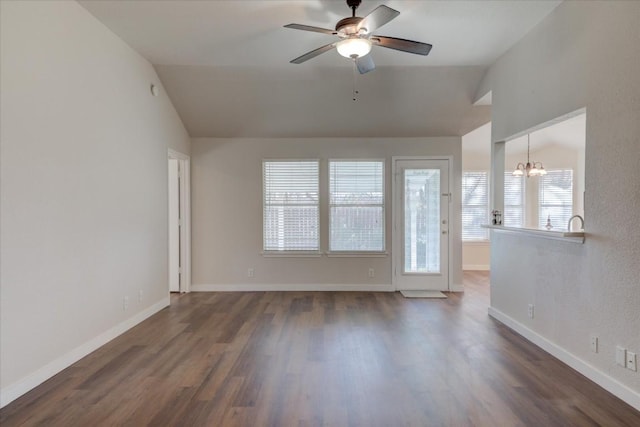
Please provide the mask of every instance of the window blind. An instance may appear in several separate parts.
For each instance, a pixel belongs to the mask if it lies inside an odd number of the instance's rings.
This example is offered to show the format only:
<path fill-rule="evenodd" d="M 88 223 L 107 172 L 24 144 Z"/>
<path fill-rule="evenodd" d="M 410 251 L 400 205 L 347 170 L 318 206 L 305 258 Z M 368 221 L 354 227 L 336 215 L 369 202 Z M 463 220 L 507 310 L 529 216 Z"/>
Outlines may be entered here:
<path fill-rule="evenodd" d="M 554 229 L 566 229 L 567 223 L 572 214 L 573 208 L 573 170 L 569 169 L 563 170 L 548 170 L 546 175 L 539 177 L 539 204 L 538 227 L 543 228 L 546 226 L 548 217 Z"/>
<path fill-rule="evenodd" d="M 480 227 L 483 224 L 488 224 L 488 172 L 483 171 L 481 172 L 464 172 L 462 182 L 462 239 L 467 241 L 488 239 L 488 230 Z"/>
<path fill-rule="evenodd" d="M 504 204 L 503 225 L 511 227 L 524 227 L 525 189 L 526 178 L 523 177 L 513 176 L 511 172 L 505 172 L 504 177 Z"/>
<path fill-rule="evenodd" d="M 319 165 L 317 160 L 307 161 L 299 161 L 263 161 L 263 250 L 268 251 L 319 251 Z"/>
<path fill-rule="evenodd" d="M 344 161 L 329 161 L 329 197 L 330 217 L 329 224 L 330 230 L 329 251 L 385 251 L 384 235 L 385 222 L 384 215 L 384 161 Z"/>

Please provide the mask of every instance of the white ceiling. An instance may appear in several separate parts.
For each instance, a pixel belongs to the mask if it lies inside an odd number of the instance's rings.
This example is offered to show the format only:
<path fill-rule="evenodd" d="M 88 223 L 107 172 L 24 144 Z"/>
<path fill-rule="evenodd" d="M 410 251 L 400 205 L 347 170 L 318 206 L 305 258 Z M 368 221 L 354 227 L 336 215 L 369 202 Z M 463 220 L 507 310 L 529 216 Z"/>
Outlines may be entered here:
<path fill-rule="evenodd" d="M 334 29 L 336 21 L 351 14 L 344 0 L 268 1 L 235 0 L 229 1 L 113 1 L 85 0 L 79 2 L 113 31 L 154 64 L 173 65 L 237 66 L 270 67 L 284 65 L 290 60 L 308 51 L 333 41 L 334 37 L 322 34 L 283 28 L 287 23 L 298 23 Z M 558 5 L 559 1 L 437 1 L 364 0 L 358 11 L 358 16 L 364 16 L 380 4 L 384 4 L 401 12 L 399 16 L 375 33 L 430 43 L 434 46 L 428 58 L 375 47 L 374 58 L 378 65 L 395 66 L 454 66 L 489 65 Z M 334 65 L 346 62 L 336 53 L 331 51 L 301 66 L 305 67 Z"/>
<path fill-rule="evenodd" d="M 556 146 L 569 148 L 575 150 L 584 150 L 586 139 L 586 114 L 579 114 L 577 116 L 551 124 L 549 126 L 533 131 L 529 134 L 530 142 L 531 152 L 537 151 L 549 147 Z M 508 153 L 526 153 L 527 145 L 527 135 L 523 136 L 507 141 L 506 149 Z"/>
<path fill-rule="evenodd" d="M 534 131 L 529 134 L 530 138 L 530 142 L 531 152 L 539 151 L 551 147 L 562 147 L 574 150 L 584 150 L 586 139 L 586 114 L 582 113 L 568 119 L 556 122 Z M 491 123 L 487 123 L 464 136 L 462 140 L 462 146 L 464 151 L 487 155 L 489 154 L 491 146 Z M 506 150 L 509 155 L 526 155 L 527 149 L 527 136 L 526 134 L 507 141 Z"/>
<path fill-rule="evenodd" d="M 426 57 L 375 47 L 372 53 L 378 69 L 357 79 L 363 89 L 357 111 L 352 108 L 337 108 L 338 115 L 325 114 L 344 100 L 351 101 L 351 63 L 334 52 L 328 52 L 300 65 L 288 64 L 291 59 L 334 40 L 333 36 L 284 28 L 284 24 L 295 23 L 332 28 L 339 19 L 351 15 L 345 0 L 322 0 L 288 1 L 272 0 L 166 1 L 80 0 L 80 4 L 136 50 L 154 64 L 168 93 L 192 136 L 348 136 L 431 136 L 423 132 L 444 131 L 461 135 L 489 120 L 489 107 L 471 107 L 476 87 L 485 69 L 555 8 L 560 1 L 434 1 L 410 0 L 364 1 L 358 10 L 358 16 L 363 16 L 382 3 L 401 12 L 397 18 L 380 29 L 376 34 L 422 41 L 433 44 L 432 52 Z M 262 123 L 220 120 L 220 111 L 231 117 L 247 116 L 262 114 Z M 417 91 L 430 99 L 418 99 L 418 103 L 392 98 Z M 261 113 L 252 110 L 256 106 L 279 105 L 278 116 L 268 110 Z M 419 69 L 401 82 L 394 70 Z M 439 118 L 449 121 L 459 117 L 459 125 L 438 125 Z M 403 124 L 384 128 L 379 125 L 381 121 Z M 321 127 L 313 122 L 315 116 L 325 116 Z M 421 108 L 430 112 L 430 116 L 415 114 Z M 293 79 L 293 86 L 282 85 L 282 80 Z M 350 112 L 369 119 L 349 118 Z M 425 85 L 447 87 L 449 92 Z M 394 115 L 394 119 L 383 120 L 388 113 Z M 440 70 L 430 74 L 433 67 Z"/>
<path fill-rule="evenodd" d="M 353 79 L 351 70 L 334 67 L 302 69 L 294 67 L 282 70 L 221 67 L 167 66 L 159 65 L 156 69 L 192 137 L 387 137 L 460 136 L 488 121 L 490 117 L 490 106 L 473 107 L 472 96 L 484 73 L 481 67 L 430 67 L 428 74 L 418 67 L 400 68 L 381 68 L 357 78 L 358 100 L 352 101 Z"/>

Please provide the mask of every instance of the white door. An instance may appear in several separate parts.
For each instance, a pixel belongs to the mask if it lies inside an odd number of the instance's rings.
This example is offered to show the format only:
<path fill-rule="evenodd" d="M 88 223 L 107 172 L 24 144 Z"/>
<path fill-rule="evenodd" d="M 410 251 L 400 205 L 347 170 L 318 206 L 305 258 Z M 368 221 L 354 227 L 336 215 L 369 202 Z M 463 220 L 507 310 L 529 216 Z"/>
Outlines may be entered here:
<path fill-rule="evenodd" d="M 393 255 L 394 285 L 397 290 L 432 290 L 445 291 L 449 289 L 448 277 L 449 227 L 449 207 L 451 196 L 449 192 L 449 161 L 445 159 L 429 160 L 416 160 L 394 159 L 394 212 Z"/>
<path fill-rule="evenodd" d="M 179 170 L 179 161 L 175 159 L 168 159 L 168 178 L 169 226 L 169 292 L 180 292 L 180 261 L 181 257 L 180 250 L 180 193 Z"/>

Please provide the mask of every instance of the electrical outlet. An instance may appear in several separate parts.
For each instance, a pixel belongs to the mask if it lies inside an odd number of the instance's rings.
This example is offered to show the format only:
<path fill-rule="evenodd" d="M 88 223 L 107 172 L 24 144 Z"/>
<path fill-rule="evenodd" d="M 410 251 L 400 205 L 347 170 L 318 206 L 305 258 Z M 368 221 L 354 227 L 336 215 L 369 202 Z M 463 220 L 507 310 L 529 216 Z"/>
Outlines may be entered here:
<path fill-rule="evenodd" d="M 248 268 L 247 273 L 247 277 L 252 278 L 254 277 L 254 268 Z"/>
<path fill-rule="evenodd" d="M 368 273 L 368 277 L 371 278 L 375 277 L 375 272 L 374 268 L 369 268 Z"/>
<path fill-rule="evenodd" d="M 128 296 L 124 296 L 123 299 L 123 311 L 126 311 L 128 309 L 129 303 L 129 298 Z"/>
<path fill-rule="evenodd" d="M 636 353 L 635 353 L 628 351 L 626 353 L 626 365 L 627 369 L 634 371 L 637 371 L 637 364 Z"/>
<path fill-rule="evenodd" d="M 138 302 L 142 302 L 143 300 L 143 290 L 139 290 L 138 295 Z"/>
<path fill-rule="evenodd" d="M 590 338 L 590 347 L 592 352 L 594 353 L 598 353 L 598 337 L 594 335 L 593 334 Z"/>
<path fill-rule="evenodd" d="M 535 318 L 534 317 L 534 306 L 533 304 L 529 304 L 528 307 L 528 317 L 531 319 Z"/>
<path fill-rule="evenodd" d="M 620 346 L 616 346 L 616 363 L 621 366 L 626 367 L 626 349 Z"/>

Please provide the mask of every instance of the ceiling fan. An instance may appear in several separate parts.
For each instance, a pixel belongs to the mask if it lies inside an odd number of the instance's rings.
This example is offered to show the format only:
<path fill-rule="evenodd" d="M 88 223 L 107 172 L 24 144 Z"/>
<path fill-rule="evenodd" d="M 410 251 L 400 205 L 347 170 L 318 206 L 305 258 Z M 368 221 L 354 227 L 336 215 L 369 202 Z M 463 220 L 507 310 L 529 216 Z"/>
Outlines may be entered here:
<path fill-rule="evenodd" d="M 299 24 L 288 24 L 283 27 L 293 29 L 316 32 L 331 35 L 337 35 L 341 40 L 320 47 L 290 61 L 295 64 L 300 64 L 330 50 L 336 48 L 339 54 L 355 61 L 358 71 L 363 74 L 375 69 L 375 65 L 369 53 L 373 45 L 420 55 L 428 55 L 433 45 L 410 40 L 371 34 L 376 30 L 398 16 L 400 12 L 384 5 L 379 6 L 363 18 L 355 16 L 356 11 L 362 0 L 346 0 L 347 4 L 352 10 L 352 16 L 339 20 L 334 30 Z"/>

